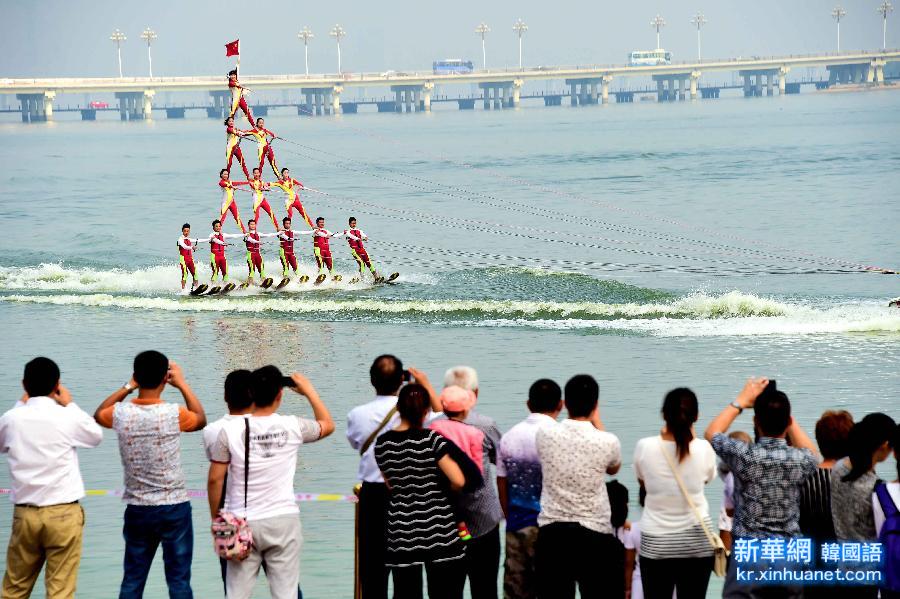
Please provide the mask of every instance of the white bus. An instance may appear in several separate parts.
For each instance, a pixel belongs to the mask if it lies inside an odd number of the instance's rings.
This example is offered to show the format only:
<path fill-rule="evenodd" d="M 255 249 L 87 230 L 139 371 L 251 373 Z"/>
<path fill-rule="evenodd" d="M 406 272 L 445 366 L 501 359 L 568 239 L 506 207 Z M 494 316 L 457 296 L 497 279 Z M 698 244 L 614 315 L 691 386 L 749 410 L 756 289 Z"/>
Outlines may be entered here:
<path fill-rule="evenodd" d="M 629 62 L 630 66 L 653 66 L 665 64 L 670 64 L 672 59 L 672 53 L 661 49 L 657 49 L 650 51 L 632 51 L 629 56 Z"/>

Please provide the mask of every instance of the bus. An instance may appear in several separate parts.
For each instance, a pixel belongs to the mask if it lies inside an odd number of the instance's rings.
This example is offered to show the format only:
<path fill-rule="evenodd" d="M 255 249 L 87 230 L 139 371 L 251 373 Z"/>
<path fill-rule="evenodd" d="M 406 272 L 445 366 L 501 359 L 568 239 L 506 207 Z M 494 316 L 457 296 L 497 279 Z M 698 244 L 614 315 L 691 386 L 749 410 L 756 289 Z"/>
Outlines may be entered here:
<path fill-rule="evenodd" d="M 671 52 L 660 49 L 649 51 L 632 51 L 629 56 L 629 66 L 653 66 L 666 64 L 671 64 L 672 56 Z"/>
<path fill-rule="evenodd" d="M 457 74 L 472 73 L 474 70 L 474 65 L 472 61 L 465 61 L 461 59 L 447 59 L 439 61 L 433 61 L 433 74 Z"/>

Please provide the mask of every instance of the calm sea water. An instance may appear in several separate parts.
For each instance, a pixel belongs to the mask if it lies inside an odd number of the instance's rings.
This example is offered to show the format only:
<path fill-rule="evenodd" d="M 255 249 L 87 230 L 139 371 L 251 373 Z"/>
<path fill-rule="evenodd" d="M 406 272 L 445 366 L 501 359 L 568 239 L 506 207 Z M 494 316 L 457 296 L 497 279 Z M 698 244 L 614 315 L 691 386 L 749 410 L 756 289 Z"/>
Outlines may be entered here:
<path fill-rule="evenodd" d="M 335 436 L 302 450 L 295 487 L 305 492 L 348 493 L 355 480 L 356 456 L 343 439 L 347 411 L 372 396 L 366 370 L 374 355 L 391 351 L 437 380 L 448 366 L 471 363 L 482 375 L 479 409 L 507 428 L 525 416 L 526 388 L 539 376 L 563 381 L 582 371 L 600 380 L 602 413 L 609 430 L 621 437 L 626 465 L 619 477 L 632 491 L 633 518 L 638 514 L 631 454 L 638 438 L 658 432 L 660 399 L 670 387 L 690 385 L 701 399 L 700 430 L 752 374 L 773 376 L 794 401 L 797 418 L 808 430 L 824 408 L 898 413 L 900 312 L 885 305 L 900 292 L 899 277 L 860 271 L 860 267 L 899 268 L 897 178 L 900 167 L 900 93 L 882 92 L 578 108 L 525 108 L 501 112 L 439 110 L 429 115 L 349 115 L 343 118 L 303 119 L 273 112 L 266 124 L 289 141 L 275 145 L 278 160 L 309 186 L 328 193 L 303 196 L 311 214 L 325 216 L 331 229 L 341 229 L 350 214 L 358 216 L 380 270 L 401 272 L 398 286 L 349 285 L 353 264 L 342 241 L 332 245 L 344 283 L 199 300 L 179 295 L 176 242 L 184 220 L 204 235 L 220 203 L 216 182 L 223 155 L 223 128 L 214 120 L 64 122 L 29 126 L 0 122 L 0 217 L 4 240 L 0 247 L 0 394 L 8 407 L 19 397 L 22 364 L 41 353 L 56 358 L 77 402 L 89 412 L 128 377 L 133 354 L 154 347 L 181 363 L 212 418 L 223 414 L 221 383 L 228 370 L 271 363 L 310 375 L 339 424 Z M 353 508 L 349 503 L 323 502 L 301 505 L 305 542 L 300 580 L 308 597 L 350 597 L 352 588 Z M 115 597 L 121 572 L 123 506 L 115 498 L 89 497 L 79 596 Z M 193 585 L 198 597 L 216 596 L 221 587 L 208 537 L 206 501 L 196 501 Z M 82 470 L 89 489 L 121 489 L 122 475 L 114 433 L 108 433 L 100 448 L 81 452 Z M 183 438 L 183 460 L 190 488 L 204 488 L 206 468 L 198 433 Z M 0 558 L 4 559 L 12 507 L 0 503 Z M 159 559 L 148 582 L 148 597 L 166 595 Z M 283 410 L 310 413 L 302 398 L 290 396 Z M 240 251 L 228 254 L 233 273 L 243 273 Z M 717 511 L 722 487 L 714 482 L 707 495 Z M 305 271 L 313 272 L 311 252 L 301 243 Z M 270 272 L 278 272 L 276 252 L 266 253 Z M 242 215 L 248 219 L 250 197 L 241 194 Z M 892 461 L 880 473 L 892 478 Z M 197 254 L 205 278 L 205 254 Z M 746 415 L 737 427 L 752 428 Z"/>

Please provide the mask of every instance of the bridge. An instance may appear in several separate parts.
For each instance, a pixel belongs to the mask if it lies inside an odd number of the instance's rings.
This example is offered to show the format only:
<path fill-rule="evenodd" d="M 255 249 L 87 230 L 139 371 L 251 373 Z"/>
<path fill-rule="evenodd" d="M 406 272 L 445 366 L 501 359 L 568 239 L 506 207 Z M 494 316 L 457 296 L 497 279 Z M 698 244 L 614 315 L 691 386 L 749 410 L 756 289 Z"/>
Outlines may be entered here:
<path fill-rule="evenodd" d="M 649 77 L 655 82 L 658 100 L 697 98 L 701 75 L 711 73 L 736 72 L 742 80 L 744 96 L 774 95 L 776 86 L 780 95 L 787 92 L 787 74 L 794 68 L 827 68 L 830 83 L 883 84 L 885 63 L 900 60 L 900 49 L 889 50 L 724 59 L 645 66 L 615 65 L 592 65 L 479 70 L 468 73 L 438 74 L 430 72 L 402 72 L 306 75 L 247 76 L 240 80 L 249 90 L 299 89 L 306 102 L 297 107 L 300 114 L 336 114 L 341 112 L 341 94 L 350 87 L 387 87 L 393 95 L 392 110 L 430 111 L 435 85 L 475 85 L 481 89 L 484 109 L 518 107 L 522 97 L 521 88 L 527 82 L 562 80 L 569 89 L 567 96 L 572 105 L 609 103 L 610 83 L 617 78 Z M 16 94 L 24 122 L 38 122 L 52 119 L 56 94 L 110 92 L 115 94 L 122 120 L 151 119 L 156 92 L 202 91 L 211 94 L 212 106 L 207 109 L 210 117 L 221 118 L 231 100 L 225 78 L 218 76 L 151 78 L 80 78 L 0 79 L 0 94 Z"/>

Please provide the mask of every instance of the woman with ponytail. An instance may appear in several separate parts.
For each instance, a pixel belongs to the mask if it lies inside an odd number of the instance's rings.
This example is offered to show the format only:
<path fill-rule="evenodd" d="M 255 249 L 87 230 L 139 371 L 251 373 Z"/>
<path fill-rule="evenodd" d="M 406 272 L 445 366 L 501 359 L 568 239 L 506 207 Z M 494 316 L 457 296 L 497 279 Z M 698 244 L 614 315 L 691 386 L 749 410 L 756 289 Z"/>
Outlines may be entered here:
<path fill-rule="evenodd" d="M 878 479 L 875 470 L 877 464 L 885 460 L 891 453 L 896 425 L 892 418 L 882 413 L 874 413 L 866 416 L 851 428 L 848 440 L 848 456 L 835 464 L 831 471 L 831 497 L 832 517 L 838 541 L 873 541 L 877 538 L 871 500 L 875 485 Z"/>
<path fill-rule="evenodd" d="M 691 389 L 679 388 L 668 392 L 663 403 L 662 414 L 665 424 L 659 435 L 641 439 L 636 446 L 633 463 L 639 483 L 646 491 L 646 502 L 640 522 L 641 534 L 639 557 L 645 599 L 671 599 L 674 589 L 679 599 L 704 599 L 714 560 L 713 548 L 696 514 L 681 489 L 675 470 L 707 530 L 714 531 L 703 487 L 716 475 L 716 456 L 709 442 L 695 436 L 693 427 L 698 418 L 698 401 Z"/>

